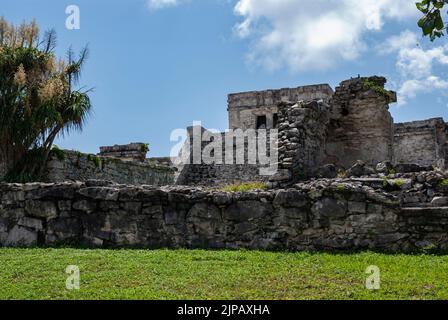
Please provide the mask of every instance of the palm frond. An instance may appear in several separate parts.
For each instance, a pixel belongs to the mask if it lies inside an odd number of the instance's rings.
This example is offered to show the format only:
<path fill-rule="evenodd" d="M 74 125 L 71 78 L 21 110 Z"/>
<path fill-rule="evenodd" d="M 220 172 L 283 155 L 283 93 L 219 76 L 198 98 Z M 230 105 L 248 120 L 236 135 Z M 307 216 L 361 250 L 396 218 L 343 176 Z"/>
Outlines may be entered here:
<path fill-rule="evenodd" d="M 49 29 L 51 30 L 46 31 L 44 35 L 43 43 L 44 47 L 43 51 L 46 53 L 49 53 L 54 51 L 56 47 L 57 43 L 57 38 L 56 31 L 53 29 Z"/>

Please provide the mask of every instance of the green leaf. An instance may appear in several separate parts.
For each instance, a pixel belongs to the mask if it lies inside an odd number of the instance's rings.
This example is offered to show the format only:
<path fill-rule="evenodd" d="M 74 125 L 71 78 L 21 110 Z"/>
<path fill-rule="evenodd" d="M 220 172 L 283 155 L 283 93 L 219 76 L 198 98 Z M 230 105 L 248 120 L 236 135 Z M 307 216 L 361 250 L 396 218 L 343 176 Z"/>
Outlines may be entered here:
<path fill-rule="evenodd" d="M 421 28 L 423 28 L 424 25 L 426 20 L 426 17 L 421 18 L 418 22 L 418 26 Z"/>
<path fill-rule="evenodd" d="M 438 30 L 442 30 L 444 27 L 444 23 L 440 14 L 440 11 L 437 17 L 436 16 L 435 24 L 435 28 Z"/>
<path fill-rule="evenodd" d="M 427 14 L 429 11 L 428 6 L 425 7 L 422 3 L 416 3 L 416 5 L 419 11 L 420 10 L 422 13 Z"/>
<path fill-rule="evenodd" d="M 432 34 L 433 31 L 435 27 L 435 20 L 433 19 L 428 19 L 426 18 L 424 22 L 422 27 L 424 35 L 428 35 Z"/>
<path fill-rule="evenodd" d="M 443 2 L 436 2 L 435 1 L 434 6 L 436 9 L 440 9 L 443 8 L 444 4 Z"/>

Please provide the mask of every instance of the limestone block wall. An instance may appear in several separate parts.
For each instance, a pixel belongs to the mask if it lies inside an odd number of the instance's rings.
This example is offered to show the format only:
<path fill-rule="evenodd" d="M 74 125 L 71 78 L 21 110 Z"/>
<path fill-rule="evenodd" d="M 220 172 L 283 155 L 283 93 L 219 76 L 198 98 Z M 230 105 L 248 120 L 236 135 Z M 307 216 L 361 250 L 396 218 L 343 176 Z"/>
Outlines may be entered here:
<path fill-rule="evenodd" d="M 394 124 L 394 154 L 393 159 L 394 163 L 416 163 L 427 166 L 436 165 L 444 165 L 446 158 L 446 125 L 442 118 L 436 118 L 432 119 L 403 123 Z"/>
<path fill-rule="evenodd" d="M 393 192 L 384 189 L 382 179 L 317 180 L 309 183 L 297 185 L 293 188 L 261 192 L 237 193 L 226 193 L 191 187 L 168 187 L 130 186 L 116 185 L 95 181 L 49 184 L 0 184 L 0 246 L 50 246 L 63 245 L 96 247 L 185 248 L 235 248 L 289 250 L 381 250 L 393 252 L 407 252 L 429 248 L 446 250 L 448 246 L 448 224 L 447 191 L 440 183 L 443 175 L 432 173 L 420 173 L 403 177 L 405 183 L 400 191 Z M 428 201 L 424 207 L 423 199 L 414 194 L 425 195 Z"/>
<path fill-rule="evenodd" d="M 260 169 L 267 166 L 261 165 L 257 157 L 255 163 L 250 162 L 248 157 L 249 147 L 248 137 L 244 137 L 244 144 L 239 146 L 236 139 L 233 140 L 232 149 L 232 164 L 226 158 L 226 153 L 229 149 L 226 143 L 225 133 L 218 133 L 221 137 L 221 157 L 217 157 L 213 163 L 208 163 L 201 157 L 201 162 L 197 164 L 194 161 L 194 154 L 193 127 L 188 128 L 189 143 L 184 146 L 184 155 L 183 164 L 177 165 L 177 171 L 176 185 L 189 185 L 218 186 L 244 182 L 266 182 L 271 178 L 267 175 L 260 174 Z M 200 142 L 200 150 L 201 156 L 206 154 L 215 155 L 216 150 L 207 153 L 203 151 L 210 146 L 211 138 L 210 141 L 204 141 Z M 270 133 L 268 130 L 265 135 L 266 139 L 266 155 L 270 156 Z M 238 162 L 238 156 L 243 157 L 243 163 Z M 204 128 L 200 128 L 202 134 L 208 131 Z M 259 141 L 255 141 L 256 147 Z"/>
<path fill-rule="evenodd" d="M 121 184 L 169 185 L 174 183 L 175 169 L 169 166 L 164 166 L 143 162 L 127 161 L 119 159 L 84 154 L 79 152 L 64 150 L 62 155 L 52 154 L 49 162 L 47 166 L 46 181 L 52 182 L 71 181 L 84 181 L 92 179 L 106 180 Z"/>
<path fill-rule="evenodd" d="M 388 103 L 394 101 L 396 93 L 383 90 L 387 79 L 380 77 L 372 77 L 368 78 L 359 78 L 343 81 L 337 88 L 330 102 L 331 108 L 331 120 L 329 126 L 327 143 L 326 147 L 327 157 L 326 163 L 332 163 L 347 168 L 351 167 L 359 159 L 371 165 L 375 165 L 381 161 L 392 160 L 393 148 L 393 120 L 388 110 Z"/>
<path fill-rule="evenodd" d="M 176 184 L 179 185 L 190 185 L 213 186 L 217 187 L 248 182 L 268 182 L 270 177 L 266 176 L 260 175 L 260 166 L 256 165 L 227 165 L 223 164 L 219 165 L 209 165 L 203 164 L 201 165 L 188 165 L 184 167 Z"/>
<path fill-rule="evenodd" d="M 278 144 L 279 166 L 279 173 L 270 179 L 274 184 L 283 186 L 292 183 L 314 176 L 317 170 L 324 160 L 327 134 L 327 127 L 329 119 L 329 105 L 321 101 L 309 101 L 311 102 L 285 103 L 279 104 L 279 140 Z"/>
<path fill-rule="evenodd" d="M 127 160 L 139 161 L 144 162 L 146 158 L 147 151 L 147 146 L 143 143 L 131 143 L 126 145 L 122 145 L 106 146 L 100 147 L 100 155 L 104 157 L 109 157 L 118 158 L 122 159 Z"/>
<path fill-rule="evenodd" d="M 318 99 L 327 100 L 333 95 L 333 89 L 327 84 L 304 86 L 296 88 L 288 88 L 277 90 L 256 91 L 231 94 L 228 97 L 229 129 L 235 129 L 239 128 L 244 130 L 249 129 L 256 129 L 256 124 L 257 116 L 265 115 L 267 118 L 267 128 L 273 128 L 273 114 L 278 113 L 278 104 L 282 102 L 295 102 L 303 100 L 314 100 Z"/>

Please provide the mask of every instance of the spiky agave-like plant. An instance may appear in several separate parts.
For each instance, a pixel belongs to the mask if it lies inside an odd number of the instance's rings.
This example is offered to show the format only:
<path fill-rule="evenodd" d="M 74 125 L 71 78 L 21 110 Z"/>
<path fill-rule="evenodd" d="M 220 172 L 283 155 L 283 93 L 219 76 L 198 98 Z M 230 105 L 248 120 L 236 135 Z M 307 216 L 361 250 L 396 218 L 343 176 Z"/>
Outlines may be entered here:
<path fill-rule="evenodd" d="M 88 48 L 83 49 L 77 58 L 70 48 L 66 60 L 61 59 L 57 61 L 54 52 L 56 41 L 56 36 L 53 30 L 45 33 L 42 39 L 39 38 L 39 28 L 35 22 L 25 23 L 17 27 L 0 18 L 0 162 L 7 173 L 5 179 L 9 181 L 24 182 L 41 178 L 54 141 L 60 135 L 68 134 L 74 131 L 81 131 L 92 109 L 91 103 L 88 94 L 90 90 L 74 89 L 78 84 L 83 66 L 88 56 Z"/>

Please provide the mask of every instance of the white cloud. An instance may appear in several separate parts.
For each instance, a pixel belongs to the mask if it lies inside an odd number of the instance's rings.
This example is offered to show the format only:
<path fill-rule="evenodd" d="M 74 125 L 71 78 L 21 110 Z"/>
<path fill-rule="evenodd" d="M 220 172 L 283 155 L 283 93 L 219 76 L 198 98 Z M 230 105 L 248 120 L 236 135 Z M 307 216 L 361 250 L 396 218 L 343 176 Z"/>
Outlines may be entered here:
<path fill-rule="evenodd" d="M 379 53 L 393 53 L 397 54 L 396 66 L 400 79 L 400 84 L 398 88 L 398 106 L 405 105 L 409 99 L 415 98 L 418 94 L 431 92 L 435 90 L 443 90 L 448 89 L 448 81 L 444 80 L 434 73 L 434 66 L 444 66 L 448 65 L 448 45 L 434 47 L 430 49 L 426 49 L 420 46 L 417 34 L 407 30 L 398 35 L 391 37 L 379 48 Z"/>
<path fill-rule="evenodd" d="M 416 98 L 418 94 L 423 93 L 427 93 L 436 90 L 444 90 L 448 89 L 448 81 L 441 79 L 436 76 L 431 76 L 421 79 L 413 79 L 404 81 L 400 88 L 398 92 L 398 105 L 401 106 L 407 104 L 408 100 L 411 99 Z"/>
<path fill-rule="evenodd" d="M 181 0 L 148 0 L 148 5 L 151 10 L 156 10 L 179 5 L 181 2 L 185 2 Z"/>
<path fill-rule="evenodd" d="M 417 36 L 415 33 L 408 30 L 404 30 L 400 35 L 393 36 L 388 39 L 382 44 L 377 48 L 380 54 L 387 54 L 396 52 L 400 51 L 400 49 L 404 48 L 408 48 L 415 47 L 419 45 L 419 41 Z"/>
<path fill-rule="evenodd" d="M 434 63 L 448 64 L 448 56 L 446 55 L 447 51 L 445 47 L 437 47 L 429 50 L 425 50 L 421 48 L 417 48 L 403 47 L 399 52 L 398 56 L 397 67 L 400 72 L 405 76 L 417 78 L 430 76 L 432 73 L 432 67 Z"/>
<path fill-rule="evenodd" d="M 287 67 L 292 70 L 311 69 L 324 69 L 332 66 L 340 60 L 354 60 L 367 47 L 362 38 L 366 33 L 380 30 L 386 21 L 392 19 L 398 20 L 413 17 L 417 14 L 414 1 L 408 0 L 312 0 L 239 0 L 234 8 L 235 13 L 244 19 L 234 27 L 236 32 L 241 38 L 249 38 L 254 41 L 248 56 L 251 62 L 273 69 Z"/>

